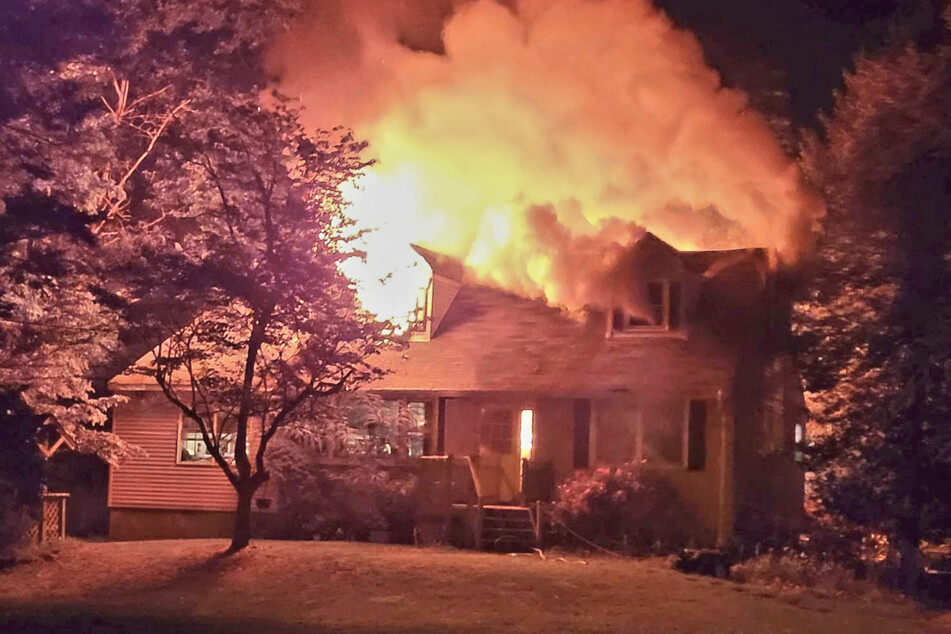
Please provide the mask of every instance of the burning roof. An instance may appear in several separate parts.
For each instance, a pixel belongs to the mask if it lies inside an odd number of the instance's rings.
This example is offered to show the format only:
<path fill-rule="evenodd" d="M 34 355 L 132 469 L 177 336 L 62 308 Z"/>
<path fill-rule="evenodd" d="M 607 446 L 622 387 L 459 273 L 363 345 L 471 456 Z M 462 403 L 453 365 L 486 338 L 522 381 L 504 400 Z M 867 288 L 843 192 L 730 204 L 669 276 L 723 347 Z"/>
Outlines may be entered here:
<path fill-rule="evenodd" d="M 408 313 L 427 273 L 407 247 L 412 242 L 454 256 L 486 283 L 574 308 L 586 302 L 583 280 L 594 275 L 648 230 L 681 250 L 767 246 L 788 260 L 795 259 L 823 206 L 803 184 L 798 167 L 785 156 L 766 123 L 740 92 L 723 88 L 694 35 L 679 29 L 646 0 L 430 0 L 408 3 L 391 0 L 327 0 L 310 4 L 310 14 L 273 50 L 272 61 L 284 91 L 301 99 L 309 123 L 320 128 L 346 124 L 368 141 L 375 164 L 349 194 L 352 216 L 363 226 L 377 229 L 366 236 L 367 263 L 347 271 L 358 279 L 366 306 L 389 317 Z"/>

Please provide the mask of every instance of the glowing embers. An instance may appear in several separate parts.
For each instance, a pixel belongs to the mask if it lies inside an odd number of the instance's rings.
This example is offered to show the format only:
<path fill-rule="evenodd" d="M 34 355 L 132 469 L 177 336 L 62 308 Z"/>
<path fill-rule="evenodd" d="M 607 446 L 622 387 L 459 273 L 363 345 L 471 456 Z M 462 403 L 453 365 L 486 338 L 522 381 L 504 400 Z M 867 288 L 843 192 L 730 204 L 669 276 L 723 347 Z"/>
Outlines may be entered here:
<path fill-rule="evenodd" d="M 534 410 L 530 409 L 524 409 L 520 411 L 519 424 L 520 454 L 521 459 L 531 459 L 533 450 L 534 428 Z"/>

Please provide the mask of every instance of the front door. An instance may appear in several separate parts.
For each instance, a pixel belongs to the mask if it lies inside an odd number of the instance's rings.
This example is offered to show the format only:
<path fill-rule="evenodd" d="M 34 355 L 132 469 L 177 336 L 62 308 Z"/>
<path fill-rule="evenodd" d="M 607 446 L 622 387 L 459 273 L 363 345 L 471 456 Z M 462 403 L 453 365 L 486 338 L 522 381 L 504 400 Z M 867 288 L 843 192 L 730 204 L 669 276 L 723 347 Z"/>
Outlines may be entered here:
<path fill-rule="evenodd" d="M 445 454 L 458 457 L 471 456 L 479 478 L 484 499 L 489 503 L 513 502 L 520 499 L 522 491 L 520 456 L 530 457 L 534 428 L 534 411 L 521 408 L 519 403 L 505 402 L 493 402 L 481 399 L 451 398 L 445 400 L 443 422 Z"/>
<path fill-rule="evenodd" d="M 519 451 L 519 408 L 501 405 L 486 405 L 480 408 L 479 423 L 479 443 L 477 465 L 484 496 L 488 502 L 512 502 L 521 494 L 520 460 Z"/>

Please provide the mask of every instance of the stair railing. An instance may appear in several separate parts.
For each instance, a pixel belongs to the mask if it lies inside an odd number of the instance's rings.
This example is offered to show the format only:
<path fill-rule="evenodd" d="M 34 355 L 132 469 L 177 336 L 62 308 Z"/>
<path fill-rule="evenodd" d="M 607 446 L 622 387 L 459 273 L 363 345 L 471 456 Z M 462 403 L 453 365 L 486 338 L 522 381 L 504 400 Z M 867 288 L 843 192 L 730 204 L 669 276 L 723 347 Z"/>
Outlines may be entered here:
<path fill-rule="evenodd" d="M 543 507 L 541 501 L 536 501 L 529 505 L 529 511 L 532 523 L 535 541 L 536 545 L 541 546 L 543 529 Z"/>
<path fill-rule="evenodd" d="M 476 498 L 476 512 L 473 521 L 472 529 L 476 548 L 478 549 L 482 547 L 484 516 L 484 501 L 481 481 L 473 460 L 471 456 L 467 455 L 465 459 L 468 466 L 470 475 Z"/>

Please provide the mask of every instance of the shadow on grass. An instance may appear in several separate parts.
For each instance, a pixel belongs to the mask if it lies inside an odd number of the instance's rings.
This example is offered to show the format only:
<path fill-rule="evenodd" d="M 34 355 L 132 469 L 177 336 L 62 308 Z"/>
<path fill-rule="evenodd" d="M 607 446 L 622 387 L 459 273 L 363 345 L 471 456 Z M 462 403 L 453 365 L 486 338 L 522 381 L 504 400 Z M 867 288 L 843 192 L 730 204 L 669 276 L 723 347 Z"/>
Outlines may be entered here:
<path fill-rule="evenodd" d="M 192 584 L 214 584 L 218 576 L 225 573 L 230 569 L 240 566 L 239 555 L 222 550 L 202 555 L 197 559 L 185 563 L 166 576 L 159 576 L 155 579 L 138 581 L 133 585 L 124 579 L 119 579 L 97 586 L 94 590 L 96 594 L 129 597 L 148 595 L 165 590 L 187 588 Z"/>
<path fill-rule="evenodd" d="M 414 632 L 426 634 L 446 631 L 445 625 L 412 623 L 403 627 L 389 623 L 374 626 L 358 625 L 343 627 L 331 627 L 316 623 L 296 623 L 274 622 L 266 619 L 244 618 L 225 619 L 183 614 L 150 615 L 136 614 L 100 614 L 92 608 L 65 606 L 53 606 L 41 610 L 37 605 L 23 606 L 11 606 L 0 604 L 0 633 L 45 634 L 61 633 L 80 634 L 113 634 L 124 633 L 147 634 L 221 634 L 242 633 L 293 634 L 316 633 L 365 634 L 388 632 L 399 634 Z M 474 627 L 470 630 L 452 629 L 458 632 L 476 632 L 485 630 Z"/>

